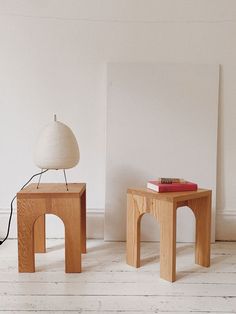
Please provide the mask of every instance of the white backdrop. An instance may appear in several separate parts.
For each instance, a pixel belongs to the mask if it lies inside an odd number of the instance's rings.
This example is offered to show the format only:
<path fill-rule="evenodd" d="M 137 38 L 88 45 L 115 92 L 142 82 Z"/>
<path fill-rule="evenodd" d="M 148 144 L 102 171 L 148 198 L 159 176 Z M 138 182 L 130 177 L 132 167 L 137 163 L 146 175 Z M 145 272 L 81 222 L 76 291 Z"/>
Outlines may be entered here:
<path fill-rule="evenodd" d="M 217 239 L 236 240 L 236 183 L 235 176 L 236 142 L 234 136 L 236 129 L 235 119 L 236 115 L 236 97 L 235 88 L 236 66 L 235 58 L 236 52 L 235 30 L 236 2 L 231 0 L 197 1 L 198 5 L 186 5 L 186 0 L 139 1 L 127 0 L 123 1 L 109 0 L 90 1 L 86 0 L 72 1 L 9 0 L 0 2 L 0 142 L 1 146 L 0 163 L 1 170 L 0 195 L 0 237 L 5 234 L 9 216 L 9 202 L 21 185 L 36 169 L 32 161 L 32 150 L 40 129 L 50 120 L 55 112 L 61 120 L 68 124 L 74 131 L 79 141 L 81 153 L 81 161 L 78 167 L 68 172 L 68 181 L 86 181 L 88 185 L 88 210 L 95 209 L 100 216 L 101 226 L 105 204 L 105 185 L 106 99 L 104 67 L 106 62 L 133 62 L 221 64 L 220 71 L 218 148 L 217 209 Z M 54 237 L 64 237 L 55 224 L 48 224 L 48 232 Z M 43 180 L 58 181 L 64 179 L 60 172 L 45 175 Z M 10 236 L 15 237 L 15 225 L 14 216 Z M 93 223 L 91 228 L 95 229 L 97 223 Z"/>
<path fill-rule="evenodd" d="M 106 179 L 105 240 L 124 240 L 126 224 L 126 191 L 128 187 L 145 187 L 147 180 L 162 176 L 167 177 L 171 176 L 184 178 L 198 183 L 200 187 L 213 189 L 213 225 L 212 239 L 214 239 L 214 225 L 216 173 L 217 139 L 219 67 L 215 65 L 169 64 L 109 64 L 107 72 L 108 87 L 107 104 L 107 146 Z M 191 211 L 186 208 L 178 209 L 178 222 L 177 241 L 194 241 L 195 232 L 193 215 Z M 143 219 L 142 226 L 142 240 L 158 240 L 158 229 L 153 219 L 146 215 Z"/>

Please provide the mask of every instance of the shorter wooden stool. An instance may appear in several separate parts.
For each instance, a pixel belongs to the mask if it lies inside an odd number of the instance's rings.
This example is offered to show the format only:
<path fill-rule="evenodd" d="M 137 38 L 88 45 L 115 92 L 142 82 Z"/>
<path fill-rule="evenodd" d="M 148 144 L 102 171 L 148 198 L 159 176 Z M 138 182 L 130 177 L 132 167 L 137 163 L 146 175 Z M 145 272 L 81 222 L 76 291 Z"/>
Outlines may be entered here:
<path fill-rule="evenodd" d="M 210 267 L 210 245 L 211 223 L 211 191 L 200 189 L 196 191 L 188 192 L 157 193 L 148 189 L 128 189 L 127 194 L 127 263 L 132 266 L 136 267 L 140 267 L 140 225 L 141 217 L 146 213 L 152 214 L 160 224 L 160 277 L 172 282 L 176 280 L 176 212 L 178 207 L 185 206 L 190 207 L 195 215 L 196 221 L 196 235 L 195 258 L 195 262 L 201 266 Z"/>
<path fill-rule="evenodd" d="M 31 184 L 24 189 L 17 193 L 17 214 L 18 236 L 18 266 L 19 272 L 35 272 L 35 264 L 34 253 L 41 253 L 46 252 L 45 227 L 45 214 L 53 214 L 59 217 L 63 221 L 65 229 L 65 271 L 68 273 L 74 273 L 81 272 L 81 252 L 86 254 L 86 184 L 82 183 L 68 184 L 68 190 L 67 192 L 65 184 L 41 183 L 37 190 L 37 184 Z"/>

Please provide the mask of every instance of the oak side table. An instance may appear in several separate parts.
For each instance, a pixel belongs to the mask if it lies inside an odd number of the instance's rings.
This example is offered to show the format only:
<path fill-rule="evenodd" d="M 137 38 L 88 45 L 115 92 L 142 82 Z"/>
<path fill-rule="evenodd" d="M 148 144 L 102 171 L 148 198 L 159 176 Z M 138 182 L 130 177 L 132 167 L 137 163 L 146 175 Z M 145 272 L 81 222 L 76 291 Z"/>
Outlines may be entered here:
<path fill-rule="evenodd" d="M 152 214 L 160 224 L 160 277 L 173 283 L 176 279 L 176 216 L 177 208 L 183 206 L 188 206 L 194 213 L 196 220 L 195 263 L 205 267 L 210 267 L 210 248 L 211 226 L 211 190 L 199 189 L 197 191 L 179 192 L 174 192 L 158 193 L 149 189 L 134 189 L 130 188 L 127 192 L 127 245 L 126 258 L 127 264 L 136 267 L 140 267 L 140 225 L 141 217 L 146 213 Z"/>
<path fill-rule="evenodd" d="M 63 221 L 65 229 L 65 272 L 70 273 L 77 273 L 81 272 L 81 253 L 86 253 L 86 183 L 78 183 L 68 184 L 68 190 L 67 192 L 65 184 L 57 183 L 41 183 L 37 190 L 37 184 L 31 184 L 17 193 L 17 216 L 18 238 L 18 268 L 19 272 L 35 272 L 35 262 L 34 253 L 42 253 L 46 252 L 45 228 L 45 214 L 53 214 L 59 217 Z"/>

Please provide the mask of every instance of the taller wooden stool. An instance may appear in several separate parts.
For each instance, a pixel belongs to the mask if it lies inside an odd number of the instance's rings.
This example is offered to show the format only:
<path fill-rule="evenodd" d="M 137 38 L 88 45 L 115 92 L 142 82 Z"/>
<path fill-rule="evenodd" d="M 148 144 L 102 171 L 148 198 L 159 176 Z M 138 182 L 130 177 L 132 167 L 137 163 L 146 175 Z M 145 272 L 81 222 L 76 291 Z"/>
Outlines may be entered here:
<path fill-rule="evenodd" d="M 45 227 L 45 214 L 53 214 L 59 217 L 63 221 L 65 229 L 65 271 L 68 273 L 74 273 L 81 272 L 81 252 L 86 254 L 86 184 L 82 183 L 68 184 L 68 190 L 67 192 L 65 184 L 41 183 L 37 190 L 37 184 L 31 184 L 24 189 L 17 193 L 17 214 L 18 236 L 18 266 L 19 272 L 35 272 L 35 264 L 34 253 L 41 253 L 46 252 Z"/>
<path fill-rule="evenodd" d="M 195 215 L 196 221 L 196 235 L 195 258 L 195 262 L 200 265 L 206 267 L 210 266 L 210 245 L 211 223 L 211 191 L 200 189 L 196 191 L 186 192 L 158 193 L 148 189 L 128 189 L 127 194 L 127 263 L 135 267 L 140 267 L 140 225 L 141 217 L 146 213 L 151 213 L 157 220 L 160 224 L 160 277 L 172 282 L 176 280 L 176 212 L 178 207 L 185 206 L 190 207 Z"/>

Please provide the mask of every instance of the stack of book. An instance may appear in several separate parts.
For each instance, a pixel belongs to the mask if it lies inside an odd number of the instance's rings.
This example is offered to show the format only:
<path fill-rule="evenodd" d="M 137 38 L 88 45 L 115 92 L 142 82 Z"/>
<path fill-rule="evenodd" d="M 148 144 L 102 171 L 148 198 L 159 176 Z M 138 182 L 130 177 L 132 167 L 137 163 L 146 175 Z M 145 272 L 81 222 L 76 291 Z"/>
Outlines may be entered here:
<path fill-rule="evenodd" d="M 153 190 L 157 192 L 173 192 L 190 191 L 194 191 L 198 189 L 198 185 L 197 184 L 192 182 L 186 181 L 184 179 L 176 178 L 159 178 L 156 180 L 152 180 L 148 181 L 147 186 L 147 188 Z"/>

